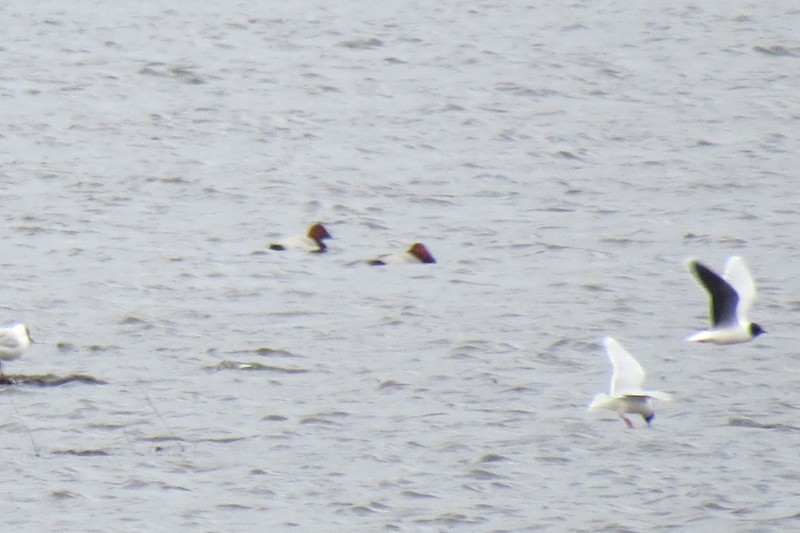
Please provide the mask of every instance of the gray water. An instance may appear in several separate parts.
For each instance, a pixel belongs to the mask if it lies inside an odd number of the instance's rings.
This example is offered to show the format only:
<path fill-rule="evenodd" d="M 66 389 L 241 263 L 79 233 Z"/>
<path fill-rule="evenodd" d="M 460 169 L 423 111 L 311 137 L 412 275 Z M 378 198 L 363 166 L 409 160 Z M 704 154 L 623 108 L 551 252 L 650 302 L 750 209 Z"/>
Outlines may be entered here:
<path fill-rule="evenodd" d="M 800 12 L 794 2 L 608 3 L 422 2 L 97 2 L 6 3 L 0 57 L 3 298 L 0 319 L 27 322 L 37 344 L 3 369 L 13 375 L 89 376 L 106 384 L 75 381 L 49 388 L 21 382 L 0 392 L 3 530 L 42 531 L 792 531 L 800 528 L 797 314 L 800 309 L 797 172 L 800 167 Z M 684 267 L 692 256 L 719 270 L 732 253 L 746 257 L 760 290 L 751 316 L 769 332 L 751 343 L 725 347 L 687 344 L 684 337 L 706 324 L 706 298 Z M 648 370 L 647 387 L 671 392 L 676 401 L 657 404 L 654 425 L 630 430 L 612 413 L 586 413 L 591 396 L 607 389 L 610 369 L 599 340 L 614 335 Z M 327 255 L 266 252 L 268 241 L 299 232 L 318 219 L 335 235 Z M 360 260 L 425 242 L 439 264 L 376 269 Z"/>

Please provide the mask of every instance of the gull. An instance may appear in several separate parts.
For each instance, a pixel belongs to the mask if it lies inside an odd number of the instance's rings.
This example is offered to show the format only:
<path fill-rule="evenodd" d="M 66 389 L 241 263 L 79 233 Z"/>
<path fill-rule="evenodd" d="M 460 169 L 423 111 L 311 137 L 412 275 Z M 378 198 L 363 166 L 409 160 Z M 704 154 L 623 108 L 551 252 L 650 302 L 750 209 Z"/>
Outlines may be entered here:
<path fill-rule="evenodd" d="M 765 332 L 758 324 L 748 321 L 747 312 L 756 297 L 755 285 L 751 275 L 741 257 L 736 256 L 729 258 L 722 277 L 704 265 L 695 260 L 689 260 L 688 267 L 697 280 L 710 295 L 710 307 L 711 329 L 700 331 L 687 338 L 688 341 L 705 343 L 730 344 L 746 342 Z"/>
<path fill-rule="evenodd" d="M 24 351 L 28 348 L 33 341 L 31 337 L 27 326 L 20 323 L 16 323 L 7 327 L 0 328 L 0 361 L 5 360 L 13 360 L 19 358 Z M 0 366 L 0 383 L 7 384 L 12 382 L 2 373 L 2 366 Z"/>
<path fill-rule="evenodd" d="M 591 411 L 603 408 L 616 411 L 629 428 L 634 428 L 633 423 L 624 415 L 627 413 L 640 414 L 649 426 L 655 415 L 649 399 L 653 398 L 666 401 L 672 400 L 670 396 L 666 393 L 655 391 L 644 391 L 641 387 L 645 378 L 645 373 L 638 361 L 621 346 L 617 341 L 610 337 L 604 337 L 603 343 L 613 368 L 613 373 L 610 386 L 610 394 L 600 393 L 595 396 L 588 409 Z"/>
<path fill-rule="evenodd" d="M 269 248 L 272 250 L 284 251 L 285 250 L 321 253 L 326 251 L 327 247 L 322 240 L 333 238 L 321 223 L 314 223 L 309 228 L 306 235 L 302 235 L 290 237 L 278 242 L 269 244 Z"/>

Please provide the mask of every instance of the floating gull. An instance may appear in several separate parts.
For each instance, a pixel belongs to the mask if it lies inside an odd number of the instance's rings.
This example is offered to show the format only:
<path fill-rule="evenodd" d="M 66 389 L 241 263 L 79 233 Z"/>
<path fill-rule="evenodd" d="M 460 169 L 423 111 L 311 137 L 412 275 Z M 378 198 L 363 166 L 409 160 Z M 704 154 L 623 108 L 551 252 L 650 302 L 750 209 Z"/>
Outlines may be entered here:
<path fill-rule="evenodd" d="M 22 354 L 30 345 L 33 341 L 31 337 L 27 326 L 20 323 L 16 323 L 7 327 L 0 328 L 0 361 L 11 360 L 19 358 Z M 0 383 L 8 383 L 11 381 L 2 373 L 2 366 L 0 366 Z"/>

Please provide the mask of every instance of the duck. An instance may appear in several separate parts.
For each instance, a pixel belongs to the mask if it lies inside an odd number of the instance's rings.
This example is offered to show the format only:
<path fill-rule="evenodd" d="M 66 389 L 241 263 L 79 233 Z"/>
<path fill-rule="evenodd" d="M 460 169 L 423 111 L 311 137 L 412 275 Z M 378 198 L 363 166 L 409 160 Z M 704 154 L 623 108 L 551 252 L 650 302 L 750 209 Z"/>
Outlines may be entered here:
<path fill-rule="evenodd" d="M 322 223 L 317 222 L 311 225 L 305 235 L 293 236 L 277 242 L 269 244 L 269 249 L 279 251 L 299 251 L 317 253 L 322 253 L 327 250 L 327 246 L 323 241 L 332 237 Z"/>
<path fill-rule="evenodd" d="M 413 244 L 404 252 L 385 254 L 377 257 L 368 261 L 368 265 L 378 266 L 390 264 L 411 264 L 415 263 L 420 264 L 432 264 L 437 262 L 424 244 L 418 242 Z"/>

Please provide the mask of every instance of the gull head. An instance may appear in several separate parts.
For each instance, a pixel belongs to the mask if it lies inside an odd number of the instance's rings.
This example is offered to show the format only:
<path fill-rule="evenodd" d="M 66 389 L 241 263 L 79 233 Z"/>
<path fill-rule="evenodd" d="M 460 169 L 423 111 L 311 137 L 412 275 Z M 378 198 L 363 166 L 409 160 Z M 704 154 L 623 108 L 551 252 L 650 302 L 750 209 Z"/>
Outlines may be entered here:
<path fill-rule="evenodd" d="M 755 323 L 751 323 L 749 328 L 751 336 L 754 337 L 766 332 L 761 326 Z"/>

